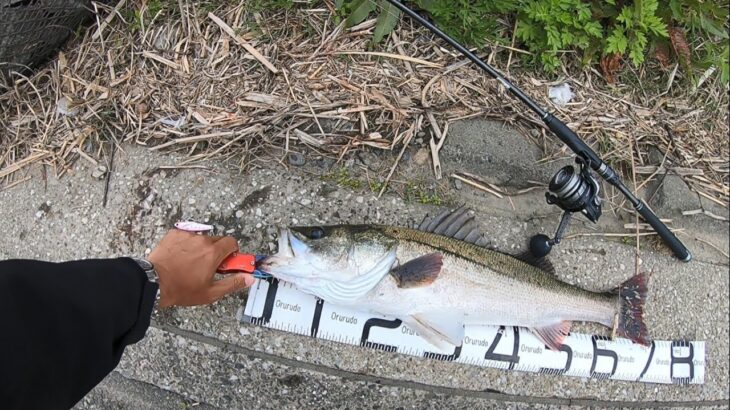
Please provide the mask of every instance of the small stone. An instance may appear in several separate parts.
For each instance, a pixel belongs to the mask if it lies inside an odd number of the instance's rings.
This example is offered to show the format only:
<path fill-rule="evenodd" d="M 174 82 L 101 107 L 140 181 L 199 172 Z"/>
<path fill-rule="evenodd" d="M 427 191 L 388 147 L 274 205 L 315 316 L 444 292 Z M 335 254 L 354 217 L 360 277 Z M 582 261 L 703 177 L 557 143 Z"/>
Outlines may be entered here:
<path fill-rule="evenodd" d="M 625 264 L 621 263 L 619 266 L 620 270 L 623 271 L 627 268 L 626 267 Z"/>
<path fill-rule="evenodd" d="M 239 330 L 239 334 L 242 336 L 246 336 L 250 335 L 250 331 L 247 329 L 243 327 L 240 327 Z"/>
<path fill-rule="evenodd" d="M 35 215 L 37 219 L 38 219 L 42 218 L 45 214 L 45 212 L 41 210 L 40 210 L 38 211 L 37 211 Z"/>
<path fill-rule="evenodd" d="M 192 205 L 196 203 L 196 200 L 193 198 L 189 198 L 188 202 L 191 206 Z"/>
<path fill-rule="evenodd" d="M 424 165 L 428 159 L 429 153 L 428 149 L 424 148 L 422 148 L 417 151 L 413 158 L 413 161 L 418 165 Z"/>
<path fill-rule="evenodd" d="M 312 202 L 311 199 L 305 198 L 300 201 L 300 204 L 304 206 L 308 206 L 311 205 Z"/>
<path fill-rule="evenodd" d="M 258 229 L 262 228 L 263 225 L 261 223 L 257 223 L 256 226 L 257 230 Z"/>
<path fill-rule="evenodd" d="M 103 177 L 107 172 L 107 168 L 104 165 L 100 165 L 92 171 L 92 177 L 95 178 L 99 179 Z"/>
<path fill-rule="evenodd" d="M 460 190 L 463 188 L 463 184 L 461 180 L 457 179 L 454 179 L 454 185 L 455 189 Z"/>
<path fill-rule="evenodd" d="M 241 218 L 244 216 L 244 212 L 241 210 L 237 210 L 235 213 L 236 218 L 240 219 Z"/>
<path fill-rule="evenodd" d="M 209 207 L 215 209 L 217 205 L 215 204 L 217 203 L 213 202 L 211 203 L 210 203 Z"/>
<path fill-rule="evenodd" d="M 299 153 L 291 152 L 288 156 L 288 161 L 290 165 L 295 166 L 303 166 L 306 162 L 304 155 Z"/>
<path fill-rule="evenodd" d="M 356 196 L 356 202 L 359 203 L 363 203 L 364 199 L 362 196 L 358 196 L 357 198 Z"/>
<path fill-rule="evenodd" d="M 256 208 L 255 213 L 256 217 L 262 217 L 263 214 L 261 208 Z"/>

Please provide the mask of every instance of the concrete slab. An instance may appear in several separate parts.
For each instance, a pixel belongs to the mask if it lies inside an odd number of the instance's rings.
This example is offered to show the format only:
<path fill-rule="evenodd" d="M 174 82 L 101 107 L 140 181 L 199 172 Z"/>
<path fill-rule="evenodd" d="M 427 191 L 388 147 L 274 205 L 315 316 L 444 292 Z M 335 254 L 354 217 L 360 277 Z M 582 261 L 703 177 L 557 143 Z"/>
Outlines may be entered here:
<path fill-rule="evenodd" d="M 154 319 L 157 327 L 144 342 L 129 349 L 119 369 L 128 380 L 145 382 L 190 399 L 222 407 L 249 407 L 242 395 L 248 383 L 262 385 L 249 400 L 260 400 L 261 405 L 281 403 L 286 407 L 321 405 L 332 407 L 355 407 L 356 396 L 388 408 L 403 406 L 427 407 L 431 400 L 442 406 L 468 407 L 476 404 L 461 399 L 477 397 L 481 407 L 500 406 L 490 401 L 555 405 L 581 404 L 587 406 L 725 406 L 729 396 L 728 324 L 729 320 L 727 268 L 717 254 L 699 252 L 691 264 L 678 263 L 663 251 L 642 241 L 641 268 L 652 273 L 647 311 L 647 325 L 654 339 L 699 339 L 708 341 L 706 384 L 698 386 L 664 386 L 507 372 L 378 352 L 240 324 L 234 318 L 245 301 L 245 294 L 236 295 L 209 307 L 167 310 Z M 5 233 L 0 239 L 0 258 L 30 257 L 51 260 L 122 255 L 140 255 L 153 246 L 174 220 L 187 218 L 214 223 L 220 231 L 240 238 L 241 249 L 268 252 L 273 241 L 273 226 L 280 224 L 379 223 L 411 225 L 437 208 L 386 196 L 379 200 L 366 188 L 353 190 L 318 178 L 315 169 L 292 169 L 289 173 L 274 166 L 241 175 L 213 162 L 204 169 L 157 169 L 161 165 L 175 166 L 182 158 L 154 154 L 146 150 L 129 147 L 118 154 L 106 209 L 101 207 L 104 183 L 90 178 L 90 170 L 80 163 L 61 180 L 50 178 L 44 183 L 37 168 L 29 170 L 34 180 L 0 193 L 0 210 L 5 222 Z M 540 192 L 501 201 L 464 188 L 450 193 L 476 210 L 484 230 L 496 246 L 506 251 L 520 249 L 533 232 L 552 232 L 559 215 L 543 203 Z M 591 289 L 610 289 L 633 274 L 634 248 L 599 236 L 581 236 L 566 240 L 552 256 L 562 280 Z M 291 401 L 272 393 L 272 381 L 292 373 L 318 380 L 314 389 Z M 348 385 L 352 379 L 359 383 L 390 380 L 395 384 L 375 394 L 362 385 Z M 317 392 L 341 389 L 340 402 L 329 401 Z M 579 324 L 575 331 L 605 334 L 605 329 Z M 224 384 L 238 364 L 241 368 L 236 383 Z M 571 232 L 585 232 L 592 227 L 578 223 Z M 605 226 L 622 225 L 607 213 Z M 689 225 L 687 237 L 702 236 Z M 157 360 L 162 355 L 174 355 L 170 361 Z M 181 370 L 166 374 L 178 362 Z M 484 392 L 499 392 L 500 396 L 483 396 Z M 429 390 L 445 397 L 431 398 Z M 198 354 L 185 346 L 197 346 Z"/>

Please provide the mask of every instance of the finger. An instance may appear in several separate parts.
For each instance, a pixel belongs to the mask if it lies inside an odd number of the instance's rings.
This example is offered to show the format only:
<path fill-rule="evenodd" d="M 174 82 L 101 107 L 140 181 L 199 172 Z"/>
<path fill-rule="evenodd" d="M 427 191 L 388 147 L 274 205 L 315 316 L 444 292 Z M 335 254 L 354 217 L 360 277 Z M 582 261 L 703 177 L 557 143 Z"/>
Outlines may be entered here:
<path fill-rule="evenodd" d="M 250 274 L 238 273 L 240 274 L 231 275 L 214 282 L 211 286 L 209 293 L 211 301 L 216 301 L 233 292 L 250 287 L 255 282 L 255 278 Z"/>
<path fill-rule="evenodd" d="M 228 236 L 214 236 L 210 235 L 212 236 L 207 236 L 207 237 L 211 242 L 215 243 L 223 239 L 228 238 Z"/>
<path fill-rule="evenodd" d="M 230 254 L 239 250 L 238 243 L 235 238 L 229 237 L 221 237 L 213 243 L 215 261 L 217 266 L 219 266 L 225 258 L 229 256 Z"/>

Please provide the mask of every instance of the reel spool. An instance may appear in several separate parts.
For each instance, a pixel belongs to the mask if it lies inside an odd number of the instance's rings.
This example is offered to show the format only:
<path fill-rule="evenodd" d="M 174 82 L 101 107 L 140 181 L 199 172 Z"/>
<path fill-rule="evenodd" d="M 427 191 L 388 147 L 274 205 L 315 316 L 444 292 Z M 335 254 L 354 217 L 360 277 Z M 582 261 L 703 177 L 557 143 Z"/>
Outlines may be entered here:
<path fill-rule="evenodd" d="M 556 205 L 564 211 L 554 238 L 550 239 L 547 235 L 541 234 L 532 237 L 530 241 L 530 251 L 535 257 L 540 258 L 549 254 L 553 246 L 560 243 L 562 237 L 574 213 L 581 213 L 592 222 L 596 223 L 602 214 L 600 192 L 600 186 L 597 180 L 592 174 L 588 165 L 582 158 L 576 156 L 576 162 L 581 168 L 577 171 L 572 165 L 565 166 L 556 173 L 551 180 L 548 187 L 549 191 L 546 195 L 547 204 Z"/>

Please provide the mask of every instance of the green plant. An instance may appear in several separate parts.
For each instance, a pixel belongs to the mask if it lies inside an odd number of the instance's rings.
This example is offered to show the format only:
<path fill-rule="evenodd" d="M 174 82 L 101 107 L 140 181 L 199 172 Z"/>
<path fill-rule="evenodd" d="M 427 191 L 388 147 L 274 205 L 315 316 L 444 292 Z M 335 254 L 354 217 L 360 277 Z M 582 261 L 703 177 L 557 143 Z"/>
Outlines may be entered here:
<path fill-rule="evenodd" d="M 498 23 L 498 17 L 518 10 L 521 2 L 517 0 L 474 1 L 470 0 L 415 0 L 415 4 L 427 12 L 445 32 L 460 41 L 471 45 L 478 44 L 483 44 L 485 40 L 500 42 L 505 42 L 508 36 L 505 31 L 506 27 Z"/>
<path fill-rule="evenodd" d="M 426 189 L 423 184 L 413 182 L 409 182 L 406 184 L 405 197 L 406 201 L 412 202 L 416 202 L 427 205 L 434 205 L 438 206 L 442 204 L 443 200 L 437 192 Z"/>
<path fill-rule="evenodd" d="M 594 20 L 590 5 L 578 0 L 550 0 L 546 1 L 534 0 L 526 2 L 518 16 L 516 35 L 529 49 L 537 54 L 541 63 L 548 70 L 553 71 L 561 64 L 557 54 L 562 50 L 574 48 L 584 50 L 603 37 L 603 30 L 601 24 Z"/>
<path fill-rule="evenodd" d="M 487 39 L 495 41 L 504 41 L 506 37 L 500 34 L 505 30 L 497 23 L 498 15 L 516 10 L 520 0 L 497 0 L 493 1 L 479 0 L 414 0 L 414 5 L 428 13 L 442 29 L 450 35 L 468 44 L 477 44 L 482 43 Z M 348 27 L 358 24 L 368 18 L 374 10 L 378 15 L 376 25 L 374 30 L 372 44 L 378 44 L 391 32 L 396 25 L 400 17 L 400 10 L 385 0 L 336 0 L 335 4 L 343 17 Z"/>
<path fill-rule="evenodd" d="M 684 0 L 669 0 L 666 7 L 660 7 L 662 17 L 667 21 L 673 21 L 686 28 L 692 38 L 698 38 L 704 41 L 702 46 L 695 49 L 696 54 L 694 60 L 699 67 L 706 68 L 713 66 L 719 69 L 722 83 L 727 84 L 730 79 L 730 47 L 728 43 L 728 21 L 730 2 L 726 1 Z"/>
<path fill-rule="evenodd" d="M 597 55 L 602 56 L 602 67 L 608 78 L 613 77 L 609 71 L 619 69 L 623 57 L 636 66 L 641 65 L 652 50 L 669 50 L 670 43 L 684 70 L 690 73 L 693 66 L 703 68 L 718 67 L 723 83 L 727 83 L 730 72 L 728 57 L 728 1 L 688 0 L 431 0 L 411 0 L 409 5 L 427 13 L 442 30 L 470 46 L 481 46 L 485 41 L 504 42 L 513 35 L 507 30 L 515 25 L 515 38 L 534 55 L 532 59 L 548 71 L 555 71 L 560 65 L 563 51 L 577 51 L 583 64 L 595 64 Z M 399 12 L 385 0 L 335 0 L 341 22 L 343 18 L 347 26 L 359 24 L 375 12 L 378 19 L 374 32 L 372 44 L 379 44 L 397 24 Z M 663 59 L 668 60 L 668 53 L 661 52 Z M 697 44 L 691 50 L 688 44 Z M 689 38 L 683 37 L 686 29 Z"/>
<path fill-rule="evenodd" d="M 356 0 L 349 2 L 345 2 L 345 0 L 336 0 L 335 5 L 340 12 L 341 16 L 345 16 L 345 23 L 347 27 L 352 27 L 366 20 L 373 11 L 379 10 L 379 12 L 373 34 L 372 44 L 377 44 L 394 29 L 400 17 L 400 11 L 394 6 L 386 0 L 370 0 Z"/>
<path fill-rule="evenodd" d="M 360 180 L 350 175 L 349 169 L 343 167 L 332 171 L 326 174 L 321 177 L 322 180 L 332 182 L 342 187 L 346 187 L 352 189 L 360 189 L 363 184 Z"/>
<path fill-rule="evenodd" d="M 291 0 L 252 0 L 248 4 L 253 11 L 259 11 L 267 9 L 282 8 L 288 9 L 292 7 L 295 1 Z"/>
<path fill-rule="evenodd" d="M 645 53 L 651 37 L 668 37 L 667 24 L 656 14 L 659 6 L 658 0 L 635 0 L 632 5 L 623 6 L 615 19 L 613 26 L 610 30 L 611 34 L 606 39 L 604 50 L 606 54 L 623 54 L 628 50 L 628 55 L 634 65 L 640 65 L 644 60 Z M 606 0 L 609 4 L 616 5 L 615 0 Z"/>

